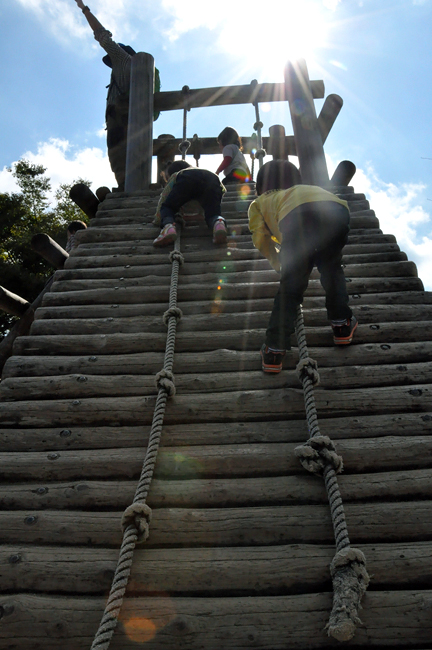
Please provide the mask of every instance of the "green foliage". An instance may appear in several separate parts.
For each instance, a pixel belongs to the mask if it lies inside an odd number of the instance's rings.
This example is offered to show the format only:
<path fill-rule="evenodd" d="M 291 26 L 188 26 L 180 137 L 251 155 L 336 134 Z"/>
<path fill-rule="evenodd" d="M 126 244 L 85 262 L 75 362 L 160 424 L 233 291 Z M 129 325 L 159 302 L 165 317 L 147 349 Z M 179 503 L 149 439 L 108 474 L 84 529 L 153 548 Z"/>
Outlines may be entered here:
<path fill-rule="evenodd" d="M 31 238 L 38 233 L 47 233 L 64 248 L 67 240 L 66 230 L 68 222 L 78 219 L 88 222 L 87 217 L 69 197 L 69 190 L 76 182 L 83 182 L 89 186 L 90 182 L 80 179 L 69 185 L 63 183 L 55 193 L 56 204 L 50 210 L 48 196 L 51 189 L 50 180 L 44 175 L 46 170 L 42 165 L 35 165 L 25 160 L 20 160 L 10 171 L 16 180 L 21 192 L 0 194 L 0 285 L 31 302 L 38 296 L 54 269 L 31 248 Z M 0 339 L 17 319 L 0 311 Z"/>

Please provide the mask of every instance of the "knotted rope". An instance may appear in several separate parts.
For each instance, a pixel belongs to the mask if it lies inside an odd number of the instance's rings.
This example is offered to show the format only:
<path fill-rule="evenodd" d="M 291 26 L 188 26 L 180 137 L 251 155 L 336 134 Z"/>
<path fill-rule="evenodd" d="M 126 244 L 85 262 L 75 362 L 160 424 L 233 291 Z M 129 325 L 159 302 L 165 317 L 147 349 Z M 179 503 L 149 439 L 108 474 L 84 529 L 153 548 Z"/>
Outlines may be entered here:
<path fill-rule="evenodd" d="M 262 132 L 263 124 L 260 119 L 259 106 L 258 100 L 253 103 L 255 110 L 256 121 L 253 128 L 257 133 L 257 150 L 254 156 L 259 162 L 259 167 L 261 168 L 263 164 L 263 159 L 266 155 L 266 151 L 262 148 Z M 254 88 L 258 84 L 257 80 L 252 80 L 250 85 Z"/>
<path fill-rule="evenodd" d="M 168 328 L 163 369 L 156 376 L 156 383 L 158 390 L 147 449 L 140 477 L 132 504 L 126 508 L 122 518 L 123 538 L 118 561 L 106 606 L 99 627 L 92 644 L 91 650 L 108 650 L 118 619 L 131 571 L 134 550 L 137 543 L 145 542 L 149 536 L 149 526 L 151 519 L 151 509 L 146 502 L 153 474 L 160 442 L 167 398 L 175 394 L 174 376 L 172 372 L 174 361 L 174 352 L 177 322 L 181 317 L 181 310 L 176 307 L 177 297 L 179 268 L 184 260 L 179 250 L 181 228 L 179 228 L 179 235 L 175 243 L 175 248 L 170 255 L 172 267 L 169 301 L 169 308 L 163 318 Z"/>
<path fill-rule="evenodd" d="M 333 585 L 333 606 L 327 626 L 328 635 L 340 641 L 348 641 L 353 637 L 357 626 L 362 624 L 357 612 L 361 607 L 361 599 L 369 584 L 369 576 L 366 569 L 366 560 L 364 555 L 359 549 L 351 548 L 346 523 L 343 505 L 336 474 L 342 472 L 343 466 L 342 458 L 336 453 L 335 446 L 329 437 L 321 435 L 319 428 L 313 388 L 319 381 L 316 362 L 308 357 L 302 309 L 300 304 L 297 310 L 297 317 L 295 325 L 300 361 L 297 368 L 303 386 L 306 414 L 310 439 L 303 445 L 296 448 L 295 453 L 303 466 L 309 471 L 323 475 L 329 501 L 336 545 L 336 554 L 330 566 Z"/>

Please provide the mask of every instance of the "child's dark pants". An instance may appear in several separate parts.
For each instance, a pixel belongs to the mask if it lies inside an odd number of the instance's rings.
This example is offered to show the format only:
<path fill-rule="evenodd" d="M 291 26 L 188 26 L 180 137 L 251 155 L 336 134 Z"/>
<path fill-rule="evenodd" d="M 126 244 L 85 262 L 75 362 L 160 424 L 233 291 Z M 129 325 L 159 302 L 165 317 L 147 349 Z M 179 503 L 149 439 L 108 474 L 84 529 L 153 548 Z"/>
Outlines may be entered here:
<path fill-rule="evenodd" d="M 330 201 L 322 201 L 303 204 L 288 214 L 279 224 L 283 239 L 279 256 L 281 264 L 281 276 L 279 289 L 276 295 L 266 335 L 266 345 L 276 349 L 290 349 L 290 336 L 294 332 L 298 305 L 303 302 L 303 295 L 307 288 L 310 274 L 315 264 L 321 275 L 320 280 L 326 294 L 326 307 L 329 320 L 350 319 L 353 313 L 348 305 L 349 298 L 346 289 L 346 281 L 341 263 L 342 257 L 342 250 L 347 240 L 349 229 L 349 212 L 343 205 Z"/>
<path fill-rule="evenodd" d="M 190 170 L 183 170 L 177 177 L 173 188 L 162 205 L 160 211 L 162 228 L 169 223 L 174 223 L 175 216 L 181 207 L 189 201 L 196 200 L 200 203 L 204 210 L 205 220 L 209 228 L 212 229 L 216 220 L 221 213 L 222 188 L 218 177 L 213 173 L 207 170 L 196 169 Z"/>

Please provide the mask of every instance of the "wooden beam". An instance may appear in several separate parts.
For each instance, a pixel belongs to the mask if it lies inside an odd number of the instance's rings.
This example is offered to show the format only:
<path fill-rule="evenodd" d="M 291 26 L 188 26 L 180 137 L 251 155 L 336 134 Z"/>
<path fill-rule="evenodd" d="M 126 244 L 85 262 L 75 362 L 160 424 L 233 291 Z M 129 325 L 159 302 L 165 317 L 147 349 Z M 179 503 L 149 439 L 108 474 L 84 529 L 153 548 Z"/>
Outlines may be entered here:
<path fill-rule="evenodd" d="M 32 237 L 31 242 L 32 248 L 52 265 L 55 269 L 63 268 L 65 261 L 68 259 L 69 255 L 63 248 L 48 235 L 43 233 L 38 233 Z"/>
<path fill-rule="evenodd" d="M 286 101 L 287 97 L 284 83 L 262 83 L 264 84 L 228 86 L 197 89 L 190 89 L 188 93 L 188 108 L 252 103 L 259 102 Z M 184 93 L 180 91 L 164 91 L 154 94 L 154 108 L 159 111 L 184 109 Z M 324 97 L 324 81 L 310 81 L 311 92 L 314 99 L 320 99 Z"/>
<path fill-rule="evenodd" d="M 30 304 L 28 301 L 0 286 L 0 309 L 4 311 L 9 314 L 16 316 L 22 316 L 25 312 L 30 306 Z"/>

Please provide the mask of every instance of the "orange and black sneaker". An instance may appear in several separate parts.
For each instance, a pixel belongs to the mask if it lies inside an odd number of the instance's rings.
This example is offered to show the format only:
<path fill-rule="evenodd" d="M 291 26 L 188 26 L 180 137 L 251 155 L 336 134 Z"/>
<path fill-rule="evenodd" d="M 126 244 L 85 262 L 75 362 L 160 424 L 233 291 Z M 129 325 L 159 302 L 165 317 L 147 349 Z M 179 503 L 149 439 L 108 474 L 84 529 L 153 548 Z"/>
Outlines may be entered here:
<path fill-rule="evenodd" d="M 282 368 L 283 359 L 286 353 L 286 350 L 275 350 L 263 344 L 260 351 L 262 362 L 262 370 L 267 373 L 277 373 L 281 372 Z"/>
<path fill-rule="evenodd" d="M 346 345 L 352 343 L 353 335 L 358 325 L 358 322 L 354 315 L 351 319 L 347 319 L 344 321 L 332 321 L 331 325 L 333 330 L 333 339 L 335 345 Z"/>

